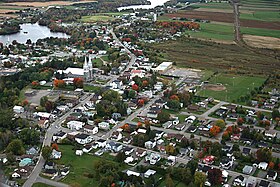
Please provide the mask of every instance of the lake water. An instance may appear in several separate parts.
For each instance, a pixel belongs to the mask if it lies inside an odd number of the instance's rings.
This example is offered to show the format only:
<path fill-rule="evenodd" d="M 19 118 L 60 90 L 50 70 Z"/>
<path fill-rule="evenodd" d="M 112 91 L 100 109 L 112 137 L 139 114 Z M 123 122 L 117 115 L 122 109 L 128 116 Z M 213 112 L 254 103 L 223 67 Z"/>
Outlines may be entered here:
<path fill-rule="evenodd" d="M 119 7 L 118 9 L 119 11 L 127 9 L 151 9 L 157 7 L 155 6 L 160 6 L 169 1 L 170 0 L 147 0 L 151 2 L 151 5 L 136 5 L 123 7 Z"/>
<path fill-rule="evenodd" d="M 56 32 L 51 32 L 49 28 L 45 26 L 41 26 L 36 23 L 37 24 L 32 24 L 28 23 L 26 24 L 22 24 L 20 25 L 21 29 L 19 33 L 8 35 L 1 35 L 0 38 L 0 42 L 2 42 L 4 44 L 8 44 L 12 42 L 13 40 L 17 40 L 20 43 L 27 43 L 25 42 L 29 39 L 31 39 L 32 42 L 36 42 L 39 39 L 50 37 L 69 38 L 70 36 L 64 33 Z"/>

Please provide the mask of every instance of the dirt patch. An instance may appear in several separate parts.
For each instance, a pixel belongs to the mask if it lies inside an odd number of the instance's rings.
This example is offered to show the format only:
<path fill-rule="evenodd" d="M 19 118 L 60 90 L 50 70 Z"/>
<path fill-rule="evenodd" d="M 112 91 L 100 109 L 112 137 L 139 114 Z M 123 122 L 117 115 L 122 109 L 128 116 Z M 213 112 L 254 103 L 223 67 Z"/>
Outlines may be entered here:
<path fill-rule="evenodd" d="M 93 0 L 83 0 L 81 1 L 76 2 L 70 1 L 56 1 L 40 2 L 27 2 L 29 3 L 24 2 L 20 2 L 6 3 L 3 5 L 21 6 L 28 7 L 46 7 L 56 5 L 71 5 L 80 3 L 93 2 L 97 2 Z"/>
<path fill-rule="evenodd" d="M 177 17 L 191 19 L 198 19 L 214 21 L 218 22 L 233 23 L 234 21 L 233 13 L 218 12 L 200 11 L 184 11 L 186 12 L 181 12 L 170 14 L 166 14 L 167 17 L 172 18 Z M 246 27 L 259 28 L 272 29 L 276 30 L 280 30 L 280 22 L 269 22 L 254 20 L 241 19 L 240 22 L 241 26 Z"/>
<path fill-rule="evenodd" d="M 17 10 L 3 9 L 0 9 L 0 14 L 13 13 L 19 11 Z"/>
<path fill-rule="evenodd" d="M 204 85 L 204 89 L 215 91 L 222 91 L 226 90 L 226 87 L 222 85 L 212 84 L 206 84 L 208 85 Z"/>
<path fill-rule="evenodd" d="M 279 38 L 269 37 L 258 36 L 248 35 L 243 35 L 243 38 L 246 43 L 251 46 L 261 48 L 279 49 L 280 49 L 280 40 Z"/>

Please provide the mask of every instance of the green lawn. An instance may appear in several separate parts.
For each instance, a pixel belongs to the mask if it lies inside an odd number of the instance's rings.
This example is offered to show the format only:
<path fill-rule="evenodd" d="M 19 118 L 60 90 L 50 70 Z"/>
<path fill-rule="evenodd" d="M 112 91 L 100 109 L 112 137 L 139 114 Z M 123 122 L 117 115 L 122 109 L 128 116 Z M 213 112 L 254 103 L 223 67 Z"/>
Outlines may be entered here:
<path fill-rule="evenodd" d="M 86 85 L 86 83 L 83 88 L 85 90 L 83 91 L 90 92 L 98 92 L 101 88 L 97 86 Z"/>
<path fill-rule="evenodd" d="M 81 20 L 83 22 L 105 22 L 114 20 L 114 18 L 110 16 L 100 15 L 94 15 L 92 16 L 83 16 Z"/>
<path fill-rule="evenodd" d="M 254 11 L 250 13 L 241 13 L 240 16 L 241 19 L 260 20 L 261 21 L 279 21 L 280 19 L 280 12 L 278 11 Z"/>
<path fill-rule="evenodd" d="M 253 28 L 241 27 L 241 32 L 242 34 L 246 34 L 260 36 L 264 36 L 273 37 L 280 38 L 280 32 L 279 30 L 263 29 L 257 28 Z"/>
<path fill-rule="evenodd" d="M 97 181 L 93 178 L 89 178 L 85 175 L 93 172 L 93 164 L 98 161 L 104 159 L 108 161 L 109 162 L 115 162 L 112 159 L 107 156 L 105 158 L 103 157 L 99 157 L 87 154 L 83 154 L 82 156 L 76 156 L 72 145 L 59 145 L 59 150 L 62 151 L 62 156 L 60 160 L 58 160 L 58 164 L 63 164 L 67 166 L 70 166 L 70 173 L 60 182 L 63 182 L 71 185 L 72 184 L 77 184 L 77 183 L 82 187 L 94 186 L 98 186 L 98 181 Z M 121 169 L 125 169 L 125 166 L 122 166 Z"/>
<path fill-rule="evenodd" d="M 260 86 L 264 83 L 265 79 L 264 77 L 257 77 L 241 76 L 235 75 L 219 74 L 214 77 L 210 79 L 209 83 L 214 84 L 220 83 L 221 84 L 226 87 L 226 90 L 222 91 L 205 90 L 201 90 L 198 94 L 198 95 L 208 97 L 212 97 L 219 100 L 231 101 L 235 100 L 236 102 L 240 97 L 250 93 L 255 87 L 259 87 Z"/>
<path fill-rule="evenodd" d="M 92 60 L 93 65 L 99 68 L 100 67 L 103 65 L 103 61 L 99 58 L 95 58 L 97 59 Z"/>
<path fill-rule="evenodd" d="M 35 183 L 31 186 L 34 187 L 51 187 L 53 186 L 42 183 L 39 182 Z"/>
<path fill-rule="evenodd" d="M 224 24 L 208 23 L 199 23 L 201 29 L 198 31 L 186 31 L 186 34 L 191 36 L 192 37 L 206 39 L 216 40 L 223 41 L 233 41 L 234 39 L 234 32 L 233 25 Z"/>

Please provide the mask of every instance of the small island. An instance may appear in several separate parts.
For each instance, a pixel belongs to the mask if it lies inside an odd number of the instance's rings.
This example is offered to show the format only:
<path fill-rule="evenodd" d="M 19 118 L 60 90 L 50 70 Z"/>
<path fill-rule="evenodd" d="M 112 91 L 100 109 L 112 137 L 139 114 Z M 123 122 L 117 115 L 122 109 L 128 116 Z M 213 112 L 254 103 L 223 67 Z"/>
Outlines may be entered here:
<path fill-rule="evenodd" d="M 0 35 L 5 35 L 14 34 L 20 31 L 20 28 L 19 23 L 13 22 L 5 22 L 1 24 L 0 27 Z"/>

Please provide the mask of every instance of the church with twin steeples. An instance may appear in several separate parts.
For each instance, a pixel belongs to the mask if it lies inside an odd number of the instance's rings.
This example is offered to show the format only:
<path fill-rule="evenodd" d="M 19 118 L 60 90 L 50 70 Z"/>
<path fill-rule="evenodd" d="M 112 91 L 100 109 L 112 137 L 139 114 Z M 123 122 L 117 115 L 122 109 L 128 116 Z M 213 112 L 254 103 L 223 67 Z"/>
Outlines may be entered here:
<path fill-rule="evenodd" d="M 57 69 L 56 74 L 63 74 L 64 79 L 69 79 L 70 82 L 73 78 L 80 77 L 78 78 L 83 78 L 85 82 L 88 82 L 93 80 L 94 79 L 93 74 L 93 70 L 92 61 L 90 56 L 85 56 L 85 60 L 83 66 L 83 68 L 75 68 L 69 67 L 65 70 L 58 70 Z"/>
<path fill-rule="evenodd" d="M 87 56 L 85 56 L 85 60 L 83 65 L 84 79 L 86 82 L 93 80 L 93 70 L 91 58 L 89 55 L 88 59 L 87 61 Z"/>

